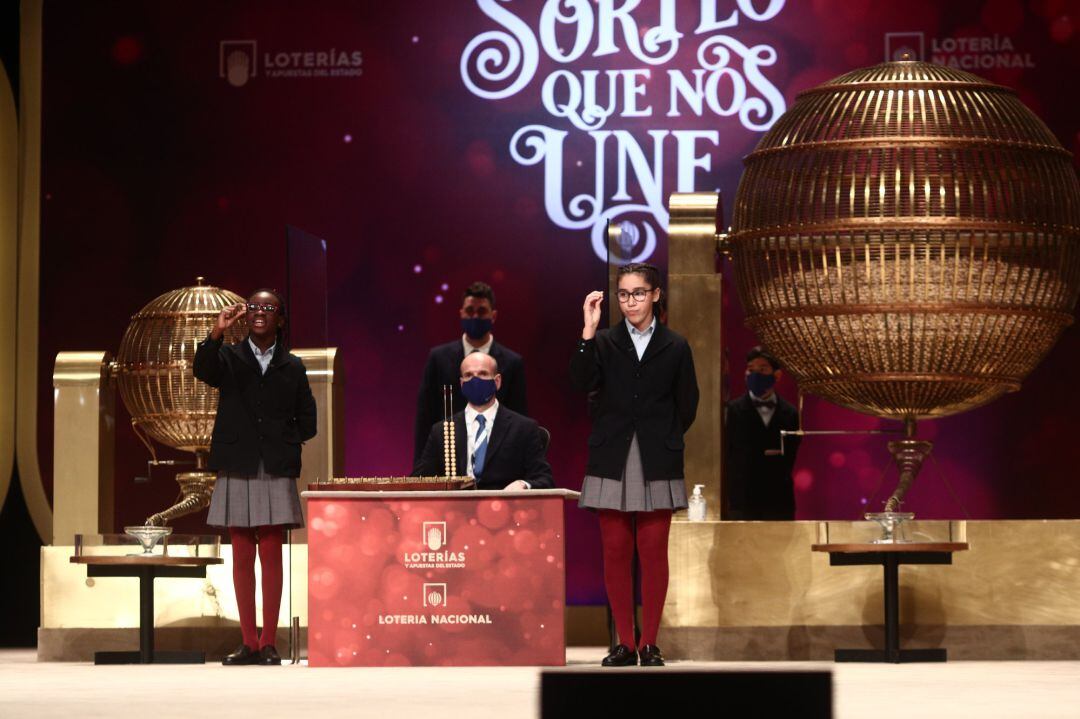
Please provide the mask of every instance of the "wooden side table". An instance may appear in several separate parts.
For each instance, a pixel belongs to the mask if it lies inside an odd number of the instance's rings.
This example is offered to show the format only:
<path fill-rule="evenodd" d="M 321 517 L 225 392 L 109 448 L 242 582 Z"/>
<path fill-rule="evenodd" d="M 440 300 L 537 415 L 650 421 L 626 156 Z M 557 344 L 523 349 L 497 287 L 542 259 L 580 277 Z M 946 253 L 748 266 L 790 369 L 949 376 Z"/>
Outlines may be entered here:
<path fill-rule="evenodd" d="M 943 662 L 947 660 L 946 648 L 914 649 L 899 649 L 899 589 L 898 572 L 900 564 L 952 564 L 952 552 L 968 550 L 970 546 L 965 542 L 939 542 L 935 543 L 882 543 L 814 544 L 811 551 L 828 552 L 831 566 L 882 565 L 884 586 L 885 649 L 835 649 L 835 662 L 886 662 L 897 663 L 920 662 Z"/>
<path fill-rule="evenodd" d="M 70 557 L 71 563 L 87 565 L 87 577 L 130 577 L 139 579 L 140 612 L 139 641 L 139 651 L 109 651 L 95 652 L 94 664 L 155 664 L 178 663 L 205 663 L 205 653 L 192 651 L 156 652 L 154 648 L 154 579 L 159 578 L 205 578 L 207 565 L 224 563 L 219 557 L 129 556 L 107 556 L 81 555 Z"/>

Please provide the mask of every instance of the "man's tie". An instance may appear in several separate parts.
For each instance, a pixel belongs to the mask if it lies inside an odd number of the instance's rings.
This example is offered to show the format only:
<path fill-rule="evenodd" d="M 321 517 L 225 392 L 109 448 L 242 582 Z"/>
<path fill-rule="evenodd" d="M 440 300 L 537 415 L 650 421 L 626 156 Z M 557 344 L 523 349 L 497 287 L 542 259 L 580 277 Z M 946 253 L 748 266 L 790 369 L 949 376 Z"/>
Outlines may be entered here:
<path fill-rule="evenodd" d="M 486 419 L 484 415 L 478 413 L 477 418 L 478 427 L 475 439 L 477 443 L 473 456 L 473 474 L 474 478 L 478 478 L 481 474 L 483 469 L 488 441 L 488 437 L 484 432 Z"/>
<path fill-rule="evenodd" d="M 758 400 L 754 399 L 756 400 L 752 400 L 753 404 L 756 408 L 759 407 L 764 407 L 775 408 L 776 404 L 775 399 L 769 400 Z"/>

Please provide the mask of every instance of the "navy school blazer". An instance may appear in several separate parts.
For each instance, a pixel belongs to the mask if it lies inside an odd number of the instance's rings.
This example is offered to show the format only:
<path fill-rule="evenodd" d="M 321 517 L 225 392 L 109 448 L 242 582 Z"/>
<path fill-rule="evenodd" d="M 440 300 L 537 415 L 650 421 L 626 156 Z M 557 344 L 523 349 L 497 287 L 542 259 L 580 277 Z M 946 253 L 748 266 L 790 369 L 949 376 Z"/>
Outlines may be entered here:
<path fill-rule="evenodd" d="M 274 476 L 298 477 L 301 472 L 301 444 L 317 434 L 317 409 L 302 361 L 287 351 L 279 341 L 264 375 L 246 337 L 241 343 L 224 345 L 223 341 L 208 338 L 198 345 L 194 360 L 194 376 L 221 391 L 210 449 L 209 469 L 239 476 L 255 476 L 261 459 L 267 473 Z"/>
<path fill-rule="evenodd" d="M 599 331 L 592 340 L 579 340 L 570 363 L 571 383 L 577 390 L 592 393 L 592 431 L 588 439 L 587 474 L 619 480 L 622 476 L 633 435 L 637 434 L 645 480 L 684 479 L 684 435 L 695 419 L 699 395 L 691 349 L 685 338 L 658 322 L 645 352 L 640 361 L 624 320 L 611 328 Z"/>

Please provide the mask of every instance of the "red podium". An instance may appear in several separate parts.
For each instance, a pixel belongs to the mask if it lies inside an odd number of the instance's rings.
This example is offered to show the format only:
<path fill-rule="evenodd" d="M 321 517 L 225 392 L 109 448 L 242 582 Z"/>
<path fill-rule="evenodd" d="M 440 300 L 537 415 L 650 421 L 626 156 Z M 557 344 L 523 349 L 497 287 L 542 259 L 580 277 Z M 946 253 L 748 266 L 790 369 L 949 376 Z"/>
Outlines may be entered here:
<path fill-rule="evenodd" d="M 309 617 L 308 654 L 310 666 L 373 666 L 564 665 L 565 544 L 563 503 L 578 496 L 576 492 L 558 489 L 518 491 L 304 491 L 308 506 Z"/>

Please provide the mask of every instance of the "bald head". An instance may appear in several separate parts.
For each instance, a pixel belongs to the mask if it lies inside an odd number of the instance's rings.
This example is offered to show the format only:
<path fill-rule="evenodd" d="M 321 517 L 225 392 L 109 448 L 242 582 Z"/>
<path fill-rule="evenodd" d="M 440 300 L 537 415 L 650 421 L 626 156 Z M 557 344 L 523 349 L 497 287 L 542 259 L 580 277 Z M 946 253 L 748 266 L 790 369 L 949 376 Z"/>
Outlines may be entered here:
<path fill-rule="evenodd" d="M 501 385 L 501 376 L 498 372 L 497 362 L 490 355 L 480 352 L 473 352 L 466 356 L 460 366 L 460 379 L 463 393 L 471 406 L 478 411 L 484 411 L 496 401 L 496 393 Z"/>
<path fill-rule="evenodd" d="M 481 352 L 472 352 L 465 357 L 460 366 L 460 373 L 462 381 L 466 381 L 474 377 L 480 377 L 484 379 L 495 379 L 498 375 L 498 366 L 496 361 L 491 355 Z"/>

